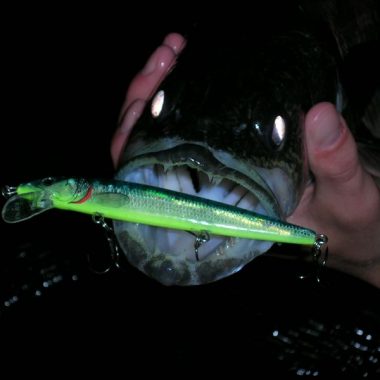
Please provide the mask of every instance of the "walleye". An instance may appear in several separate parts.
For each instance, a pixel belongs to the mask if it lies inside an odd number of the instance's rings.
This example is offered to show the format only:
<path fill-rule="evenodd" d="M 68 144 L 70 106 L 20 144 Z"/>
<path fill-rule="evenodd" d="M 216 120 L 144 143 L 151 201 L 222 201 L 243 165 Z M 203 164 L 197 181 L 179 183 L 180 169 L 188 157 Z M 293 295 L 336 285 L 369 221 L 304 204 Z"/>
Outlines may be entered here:
<path fill-rule="evenodd" d="M 275 3 L 276 11 L 271 8 L 250 10 L 248 20 L 239 19 L 239 24 L 247 26 L 243 34 L 236 33 L 239 26 L 233 27 L 221 22 L 218 27 L 211 23 L 209 29 L 188 34 L 188 42 L 175 67 L 159 87 L 136 124 L 125 148 L 116 177 L 119 180 L 158 187 L 198 196 L 241 208 L 284 221 L 296 208 L 308 181 L 313 181 L 305 155 L 303 131 L 305 113 L 315 104 L 321 101 L 332 101 L 344 115 L 355 132 L 365 164 L 374 175 L 379 175 L 379 147 L 375 132 L 380 126 L 376 122 L 379 108 L 372 103 L 371 109 L 365 108 L 377 90 L 369 87 L 369 95 L 355 94 L 345 84 L 347 77 L 346 62 L 351 61 L 353 48 L 379 37 L 374 33 L 363 33 L 364 29 L 378 30 L 373 26 L 378 20 L 375 9 L 358 6 L 354 1 L 342 2 L 332 1 L 310 2 Z M 201 248 L 202 261 L 188 260 L 188 252 L 192 250 L 192 239 L 183 231 L 168 231 L 162 228 L 116 221 L 113 226 L 119 242 L 130 262 L 148 275 L 166 284 L 191 285 L 212 282 L 239 271 L 246 264 L 269 249 L 273 244 L 266 241 L 235 238 L 214 237 Z M 366 68 L 375 60 L 367 59 Z M 344 23 L 345 18 L 351 24 L 348 28 Z M 254 18 L 260 19 L 260 23 L 255 23 Z"/>
<path fill-rule="evenodd" d="M 181 193 L 145 185 L 124 182 L 115 180 L 101 181 L 97 180 L 91 181 L 81 178 L 54 179 L 50 177 L 44 179 L 22 184 L 17 187 L 3 208 L 2 215 L 5 222 L 12 223 L 23 221 L 52 208 L 72 211 L 110 218 L 116 220 L 134 223 L 139 223 L 171 229 L 185 230 L 198 234 L 208 234 L 239 237 L 243 238 L 275 241 L 285 243 L 313 245 L 317 238 L 316 233 L 309 229 L 286 223 L 242 209 L 234 207 L 221 203 Z"/>

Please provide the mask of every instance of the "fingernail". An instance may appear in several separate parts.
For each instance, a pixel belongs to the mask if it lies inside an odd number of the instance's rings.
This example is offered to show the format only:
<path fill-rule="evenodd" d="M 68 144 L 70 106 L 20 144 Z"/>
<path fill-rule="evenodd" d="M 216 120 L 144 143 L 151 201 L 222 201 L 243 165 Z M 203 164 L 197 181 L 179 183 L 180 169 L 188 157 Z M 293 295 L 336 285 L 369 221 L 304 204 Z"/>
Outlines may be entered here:
<path fill-rule="evenodd" d="M 334 145 L 338 140 L 341 135 L 343 129 L 340 117 L 332 105 L 326 105 L 313 119 L 313 127 L 311 131 L 312 143 L 320 148 L 328 148 Z"/>
<path fill-rule="evenodd" d="M 138 119 L 141 115 L 144 109 L 146 103 L 145 101 L 141 99 L 137 99 L 130 105 L 126 111 L 124 116 L 120 124 L 119 131 L 123 133 L 126 133 L 130 131 Z"/>
<path fill-rule="evenodd" d="M 185 44 L 185 40 L 183 36 L 177 33 L 169 33 L 165 38 L 163 42 L 163 45 L 165 45 L 172 49 L 177 56 L 183 49 Z"/>

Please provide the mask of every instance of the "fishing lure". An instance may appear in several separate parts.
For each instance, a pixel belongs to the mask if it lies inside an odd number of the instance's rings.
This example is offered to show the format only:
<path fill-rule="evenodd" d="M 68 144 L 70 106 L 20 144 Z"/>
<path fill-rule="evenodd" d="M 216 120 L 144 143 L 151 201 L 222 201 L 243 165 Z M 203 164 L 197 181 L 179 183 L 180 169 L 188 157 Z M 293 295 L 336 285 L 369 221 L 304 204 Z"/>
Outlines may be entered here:
<path fill-rule="evenodd" d="M 8 187 L 4 195 L 10 197 L 2 209 L 2 218 L 9 223 L 14 223 L 26 220 L 49 209 L 55 208 L 84 213 L 127 222 L 139 223 L 171 229 L 176 229 L 188 231 L 196 235 L 198 246 L 208 239 L 208 234 L 219 235 L 294 244 L 313 245 L 322 243 L 319 236 L 313 230 L 288 223 L 243 209 L 218 202 L 182 193 L 151 186 L 115 180 L 89 180 L 81 178 L 75 178 L 55 179 L 50 177 L 44 179 L 22 184 L 14 188 Z"/>

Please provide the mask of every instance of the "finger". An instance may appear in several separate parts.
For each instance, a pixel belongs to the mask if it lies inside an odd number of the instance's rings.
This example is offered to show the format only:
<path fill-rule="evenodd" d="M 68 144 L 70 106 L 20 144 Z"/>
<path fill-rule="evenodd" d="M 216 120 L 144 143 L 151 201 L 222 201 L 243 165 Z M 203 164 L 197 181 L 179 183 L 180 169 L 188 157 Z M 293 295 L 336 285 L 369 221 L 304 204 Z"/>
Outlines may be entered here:
<path fill-rule="evenodd" d="M 144 109 L 146 102 L 140 99 L 137 99 L 129 106 L 128 110 L 123 118 L 119 127 L 116 131 L 112 139 L 111 146 L 111 156 L 115 167 L 117 166 L 122 152 L 126 143 L 128 137 L 134 125 L 141 115 Z"/>
<path fill-rule="evenodd" d="M 307 115 L 305 124 L 306 142 L 310 167 L 316 178 L 314 196 L 318 204 L 329 207 L 331 211 L 340 216 L 342 220 L 352 219 L 352 209 L 358 205 L 358 199 L 363 198 L 363 190 L 368 200 L 376 197 L 377 190 L 372 179 L 361 166 L 355 141 L 344 120 L 331 103 L 320 103 L 312 108 Z M 371 202 L 365 199 L 360 203 L 361 215 L 365 215 L 363 208 L 371 208 Z"/>
<path fill-rule="evenodd" d="M 163 43 L 149 58 L 144 68 L 132 81 L 128 89 L 126 99 L 121 111 L 120 118 L 122 120 L 129 106 L 137 99 L 147 100 L 159 85 L 166 74 L 171 68 L 175 62 L 176 57 L 183 49 L 185 45 L 185 39 L 180 34 L 172 33 L 165 37 Z"/>
<path fill-rule="evenodd" d="M 323 181 L 324 187 L 338 189 L 341 191 L 346 191 L 346 183 L 357 179 L 357 174 L 360 169 L 360 165 L 355 142 L 343 119 L 337 112 L 332 104 L 328 103 L 320 103 L 311 109 L 307 115 L 305 124 L 306 132 L 306 141 L 310 168 L 319 181 Z"/>
<path fill-rule="evenodd" d="M 151 55 L 142 71 L 133 79 L 127 92 L 126 100 L 122 108 L 119 121 L 119 126 L 113 137 L 111 145 L 111 154 L 114 165 L 117 166 L 122 151 L 133 126 L 141 115 L 147 100 L 151 97 L 154 92 L 175 62 L 177 54 L 181 52 L 185 45 L 185 40 L 181 35 L 174 33 L 170 33 L 164 40 L 162 45 Z"/>
<path fill-rule="evenodd" d="M 128 90 L 124 107 L 127 108 L 134 100 L 139 99 L 147 100 L 158 86 L 171 67 L 175 60 L 176 54 L 170 46 L 162 45 L 157 48 L 155 52 L 151 55 L 142 71 L 132 80 Z"/>
<path fill-rule="evenodd" d="M 169 47 L 174 51 L 176 55 L 179 55 L 185 46 L 186 42 L 183 36 L 177 33 L 169 33 L 165 38 L 163 42 L 163 45 L 165 45 Z"/>
<path fill-rule="evenodd" d="M 133 79 L 128 89 L 126 101 L 124 107 L 127 108 L 134 100 L 139 99 L 147 100 L 160 83 L 162 79 L 171 68 L 174 63 L 177 56 L 183 49 L 185 45 L 185 39 L 180 34 L 172 33 L 165 37 L 162 45 L 156 49 L 154 53 L 151 55 L 142 71 Z"/>

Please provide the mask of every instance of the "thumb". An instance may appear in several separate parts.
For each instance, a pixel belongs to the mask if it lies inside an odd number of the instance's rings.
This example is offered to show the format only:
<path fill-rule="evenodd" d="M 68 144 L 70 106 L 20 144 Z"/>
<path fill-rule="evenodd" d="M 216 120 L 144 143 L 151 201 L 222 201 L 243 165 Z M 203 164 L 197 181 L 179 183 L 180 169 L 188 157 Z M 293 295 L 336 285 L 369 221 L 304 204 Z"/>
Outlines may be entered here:
<path fill-rule="evenodd" d="M 306 117 L 305 131 L 306 133 L 306 143 L 310 168 L 316 178 L 316 191 L 328 197 L 340 197 L 348 195 L 352 196 L 357 194 L 362 191 L 363 185 L 366 175 L 361 166 L 359 159 L 355 141 L 343 118 L 336 110 L 333 104 L 329 103 L 319 103 L 310 110 Z"/>

